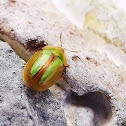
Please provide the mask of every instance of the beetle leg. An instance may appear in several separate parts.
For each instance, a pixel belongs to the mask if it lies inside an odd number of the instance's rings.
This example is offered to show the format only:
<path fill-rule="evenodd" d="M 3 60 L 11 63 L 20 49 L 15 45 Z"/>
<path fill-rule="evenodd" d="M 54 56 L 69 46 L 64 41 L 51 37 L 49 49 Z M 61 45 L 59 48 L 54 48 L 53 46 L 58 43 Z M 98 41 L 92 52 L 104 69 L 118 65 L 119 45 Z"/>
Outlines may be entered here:
<path fill-rule="evenodd" d="M 62 76 L 59 80 L 63 80 Z"/>
<path fill-rule="evenodd" d="M 49 43 L 45 43 L 46 47 L 48 44 Z"/>

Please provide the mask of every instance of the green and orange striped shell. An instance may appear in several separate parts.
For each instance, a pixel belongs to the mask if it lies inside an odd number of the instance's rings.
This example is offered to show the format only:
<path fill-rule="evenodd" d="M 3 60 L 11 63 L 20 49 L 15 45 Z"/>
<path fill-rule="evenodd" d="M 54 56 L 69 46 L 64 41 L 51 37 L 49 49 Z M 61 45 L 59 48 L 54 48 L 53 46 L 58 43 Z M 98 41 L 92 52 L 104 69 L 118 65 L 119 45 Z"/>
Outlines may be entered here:
<path fill-rule="evenodd" d="M 64 51 L 61 47 L 57 47 L 48 45 L 48 46 L 43 47 L 42 50 L 39 51 L 32 56 L 27 63 L 24 69 L 23 77 L 24 83 L 25 81 L 26 86 L 34 90 L 38 91 L 42 91 L 46 90 L 54 84 L 55 84 L 60 77 L 63 71 L 64 66 L 70 66 L 67 63 L 67 59 L 65 53 L 64 55 Z"/>

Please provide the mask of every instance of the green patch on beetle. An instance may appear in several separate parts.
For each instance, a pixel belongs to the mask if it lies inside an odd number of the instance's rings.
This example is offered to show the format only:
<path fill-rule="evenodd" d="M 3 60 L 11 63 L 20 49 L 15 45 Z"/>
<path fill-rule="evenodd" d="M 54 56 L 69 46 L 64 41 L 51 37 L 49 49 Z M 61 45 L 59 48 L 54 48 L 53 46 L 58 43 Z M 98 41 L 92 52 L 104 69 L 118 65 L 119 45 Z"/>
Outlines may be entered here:
<path fill-rule="evenodd" d="M 51 56 L 52 52 L 48 50 L 43 50 L 43 54 L 37 59 L 31 69 L 31 73 L 32 77 L 41 69 L 41 66 L 43 66 Z"/>

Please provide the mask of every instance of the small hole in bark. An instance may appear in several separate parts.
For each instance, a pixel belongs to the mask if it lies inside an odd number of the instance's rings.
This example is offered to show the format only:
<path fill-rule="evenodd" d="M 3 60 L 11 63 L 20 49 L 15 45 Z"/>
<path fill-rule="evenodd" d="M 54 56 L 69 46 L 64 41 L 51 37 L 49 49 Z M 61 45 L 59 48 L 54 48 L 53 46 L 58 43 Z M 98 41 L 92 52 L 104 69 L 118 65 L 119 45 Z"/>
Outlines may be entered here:
<path fill-rule="evenodd" d="M 11 50 L 7 50 L 7 54 L 8 53 L 13 53 L 13 50 L 9 49 Z M 8 55 L 11 56 L 10 54 Z"/>
<path fill-rule="evenodd" d="M 9 53 L 12 53 L 14 51 L 12 50 L 8 50 Z"/>
<path fill-rule="evenodd" d="M 121 122 L 121 126 L 126 126 L 126 122 L 123 122 L 122 124 Z"/>
<path fill-rule="evenodd" d="M 16 72 L 13 72 L 13 74 L 16 74 Z"/>
<path fill-rule="evenodd" d="M 2 103 L 2 100 L 0 98 L 0 103 Z"/>
<path fill-rule="evenodd" d="M 0 103 L 4 102 L 3 101 L 3 97 L 1 95 L 0 97 Z"/>
<path fill-rule="evenodd" d="M 105 94 L 104 94 L 100 92 L 90 92 L 86 94 L 81 96 L 77 95 L 78 94 L 72 91 L 70 91 L 67 96 L 66 99 L 66 101 L 67 103 L 75 105 L 75 106 L 88 107 L 94 111 L 94 117 L 93 122 L 95 126 L 103 125 L 105 123 L 111 119 L 112 115 L 112 109 L 108 99 Z"/>

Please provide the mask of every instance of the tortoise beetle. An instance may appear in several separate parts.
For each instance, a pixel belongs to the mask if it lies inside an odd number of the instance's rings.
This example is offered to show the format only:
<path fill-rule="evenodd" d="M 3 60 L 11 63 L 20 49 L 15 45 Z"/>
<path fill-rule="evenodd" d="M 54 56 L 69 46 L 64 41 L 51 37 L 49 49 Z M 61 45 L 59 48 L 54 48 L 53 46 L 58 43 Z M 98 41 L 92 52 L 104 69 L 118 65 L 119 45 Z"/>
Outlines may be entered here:
<path fill-rule="evenodd" d="M 42 91 L 46 90 L 54 84 L 55 84 L 62 74 L 65 65 L 66 67 L 70 65 L 67 64 L 67 58 L 64 52 L 64 49 L 62 49 L 62 44 L 61 47 L 51 46 L 52 45 L 48 45 L 41 48 L 43 49 L 39 51 L 32 56 L 27 63 L 24 69 L 23 78 L 24 82 L 26 85 L 28 87 L 36 91 Z M 60 42 L 61 40 L 61 33 L 60 35 Z"/>

